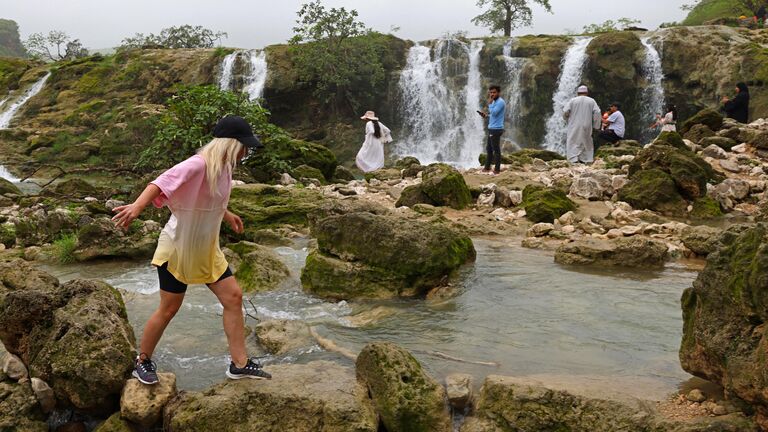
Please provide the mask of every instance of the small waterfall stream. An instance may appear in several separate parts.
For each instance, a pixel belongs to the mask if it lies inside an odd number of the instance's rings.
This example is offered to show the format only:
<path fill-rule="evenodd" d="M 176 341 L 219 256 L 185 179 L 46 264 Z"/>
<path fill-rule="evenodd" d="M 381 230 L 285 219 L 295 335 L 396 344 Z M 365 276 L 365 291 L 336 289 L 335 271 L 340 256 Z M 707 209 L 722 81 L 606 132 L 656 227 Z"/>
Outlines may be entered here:
<path fill-rule="evenodd" d="M 247 93 L 250 101 L 255 101 L 262 97 L 268 73 L 268 65 L 265 50 L 249 50 L 247 51 L 236 51 L 226 56 L 222 62 L 219 83 L 219 88 L 223 90 L 236 91 L 240 88 L 242 92 Z M 241 66 L 243 71 L 242 75 L 238 77 L 238 65 L 245 61 L 245 66 Z"/>
<path fill-rule="evenodd" d="M 506 88 L 502 90 L 505 99 L 507 103 L 506 118 L 506 128 L 510 131 L 501 137 L 503 142 L 511 142 L 513 146 L 519 148 L 520 146 L 515 136 L 522 116 L 522 72 L 528 61 L 528 59 L 520 57 L 512 57 L 512 47 L 516 43 L 516 39 L 510 39 L 504 46 L 502 55 L 506 68 L 507 77 L 506 80 Z"/>
<path fill-rule="evenodd" d="M 482 108 L 481 103 L 482 82 L 479 68 L 481 51 L 484 45 L 482 41 L 472 41 L 469 45 L 457 40 L 439 40 L 433 50 L 426 46 L 416 45 L 409 50 L 406 66 L 401 75 L 399 85 L 402 101 L 403 140 L 397 145 L 395 152 L 401 156 L 415 156 L 423 163 L 444 162 L 462 167 L 475 166 L 479 155 L 483 150 L 484 125 L 482 118 L 475 112 Z M 445 64 L 449 59 L 457 45 L 461 47 L 467 60 L 467 78 L 465 86 L 460 90 L 451 88 L 448 82 L 452 77 L 447 73 Z"/>
<path fill-rule="evenodd" d="M 662 83 L 663 79 L 663 74 L 661 57 L 658 51 L 651 42 L 649 37 L 645 37 L 640 40 L 646 50 L 642 68 L 647 84 L 642 93 L 642 104 L 643 110 L 641 114 L 641 126 L 643 126 L 642 141 L 644 143 L 650 142 L 658 131 L 651 130 L 646 126 L 655 122 L 657 113 L 663 115 L 665 95 Z"/>
<path fill-rule="evenodd" d="M 40 79 L 31 86 L 19 99 L 14 102 L 4 111 L 0 115 L 0 129 L 5 129 L 9 128 L 11 122 L 16 113 L 33 97 L 41 91 L 51 74 L 49 71 Z"/>
<path fill-rule="evenodd" d="M 558 87 L 553 97 L 553 112 L 546 125 L 546 134 L 542 148 L 564 154 L 567 135 L 567 125 L 563 115 L 564 106 L 570 99 L 576 96 L 576 91 L 581 82 L 587 57 L 586 50 L 593 38 L 577 38 L 569 48 L 563 58 L 561 65 L 561 71 L 558 80 Z"/>

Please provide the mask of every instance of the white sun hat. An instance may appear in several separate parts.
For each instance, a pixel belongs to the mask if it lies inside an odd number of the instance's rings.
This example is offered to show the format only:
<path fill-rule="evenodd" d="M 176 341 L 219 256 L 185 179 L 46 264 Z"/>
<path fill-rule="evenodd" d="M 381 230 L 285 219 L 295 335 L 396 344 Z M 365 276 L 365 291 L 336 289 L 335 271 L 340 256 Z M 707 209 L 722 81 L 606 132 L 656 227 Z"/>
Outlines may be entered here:
<path fill-rule="evenodd" d="M 375 116 L 375 112 L 373 111 L 367 111 L 361 118 L 361 119 L 366 120 L 373 120 L 377 121 L 379 120 L 378 117 Z"/>

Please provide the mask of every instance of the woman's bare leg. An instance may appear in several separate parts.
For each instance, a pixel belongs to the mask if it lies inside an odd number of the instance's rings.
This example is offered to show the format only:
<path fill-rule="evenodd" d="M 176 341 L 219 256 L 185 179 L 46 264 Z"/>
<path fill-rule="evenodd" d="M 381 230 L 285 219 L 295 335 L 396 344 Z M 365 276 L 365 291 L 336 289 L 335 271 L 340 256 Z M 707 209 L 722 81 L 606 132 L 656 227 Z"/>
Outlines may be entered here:
<path fill-rule="evenodd" d="M 185 295 L 184 293 L 178 294 L 160 290 L 160 304 L 156 310 L 146 323 L 140 343 L 140 353 L 146 355 L 147 359 L 151 357 L 163 333 L 167 326 L 176 314 L 181 306 Z"/>
<path fill-rule="evenodd" d="M 234 276 L 233 276 L 209 285 L 210 290 L 217 296 L 224 309 L 223 316 L 223 324 L 225 333 L 227 337 L 231 357 L 236 366 L 241 368 L 245 366 L 247 362 L 247 356 L 245 346 L 245 341 L 244 320 L 242 306 L 242 291 L 237 282 Z"/>

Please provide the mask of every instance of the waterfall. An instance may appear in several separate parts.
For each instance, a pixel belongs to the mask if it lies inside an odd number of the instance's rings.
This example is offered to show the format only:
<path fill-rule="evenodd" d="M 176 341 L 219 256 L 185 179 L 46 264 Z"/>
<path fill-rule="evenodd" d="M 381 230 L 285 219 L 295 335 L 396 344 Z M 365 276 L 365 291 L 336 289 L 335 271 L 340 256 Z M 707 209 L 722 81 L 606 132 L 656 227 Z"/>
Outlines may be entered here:
<path fill-rule="evenodd" d="M 264 50 L 254 51 L 253 50 L 249 52 L 249 65 L 248 74 L 245 81 L 244 91 L 248 94 L 251 101 L 254 101 L 262 97 L 263 92 L 267 77 L 268 65 L 266 57 L 266 53 Z"/>
<path fill-rule="evenodd" d="M 581 82 L 585 63 L 587 59 L 586 49 L 593 38 L 588 38 L 577 38 L 567 51 L 561 63 L 561 71 L 558 80 L 558 87 L 553 97 L 553 112 L 546 125 L 546 133 L 543 146 L 545 149 L 564 154 L 567 136 L 567 125 L 563 115 L 563 110 L 567 102 L 576 95 L 576 91 Z"/>
<path fill-rule="evenodd" d="M 14 176 L 2 165 L 0 165 L 0 178 L 4 179 L 13 183 L 19 183 L 20 179 Z"/>
<path fill-rule="evenodd" d="M 51 74 L 49 71 L 31 87 L 17 100 L 10 105 L 4 112 L 0 113 L 0 129 L 6 129 L 8 128 L 13 117 L 25 103 L 29 101 L 30 99 L 41 91 Z"/>
<path fill-rule="evenodd" d="M 650 125 L 656 121 L 656 114 L 664 114 L 664 103 L 665 95 L 662 83 L 663 77 L 662 63 L 660 54 L 652 44 L 649 37 L 645 37 L 640 40 L 645 48 L 645 56 L 643 60 L 642 68 L 647 84 L 642 93 L 642 101 L 641 124 L 643 132 L 641 138 L 643 143 L 650 142 L 658 132 L 650 129 L 645 125 Z"/>
<path fill-rule="evenodd" d="M 507 102 L 506 119 L 506 125 L 511 132 L 502 137 L 503 142 L 512 140 L 522 115 L 522 95 L 523 91 L 522 84 L 522 72 L 528 60 L 526 58 L 512 57 L 512 49 L 515 39 L 510 39 L 504 46 L 502 55 L 505 65 L 507 75 L 506 82 L 507 86 L 502 91 Z M 512 142 L 515 146 L 519 147 L 518 143 Z"/>
<path fill-rule="evenodd" d="M 255 101 L 262 97 L 263 92 L 267 77 L 268 67 L 265 50 L 250 50 L 248 51 L 237 51 L 228 55 L 223 59 L 221 67 L 221 74 L 218 87 L 222 90 L 236 91 L 240 83 L 242 83 L 242 92 L 247 93 L 250 101 Z M 236 71 L 236 66 L 247 54 L 247 60 L 244 70 L 246 71 L 244 75 L 238 75 Z"/>
<path fill-rule="evenodd" d="M 481 92 L 480 53 L 484 45 L 482 41 L 472 41 L 470 45 L 456 40 L 439 40 L 433 50 L 425 46 L 417 45 L 410 48 L 405 69 L 401 73 L 399 87 L 402 99 L 401 115 L 403 139 L 395 148 L 395 153 L 401 156 L 416 156 L 422 163 L 445 162 L 463 167 L 478 165 L 477 157 L 483 151 L 484 125 L 482 118 L 475 112 L 481 108 Z M 448 83 L 453 77 L 449 76 L 445 63 L 451 60 L 450 55 L 458 44 L 467 60 L 467 81 L 462 91 L 453 90 Z"/>
<path fill-rule="evenodd" d="M 234 52 L 225 56 L 225 57 L 222 63 L 220 80 L 219 81 L 219 88 L 222 90 L 231 90 L 233 71 L 238 52 Z"/>

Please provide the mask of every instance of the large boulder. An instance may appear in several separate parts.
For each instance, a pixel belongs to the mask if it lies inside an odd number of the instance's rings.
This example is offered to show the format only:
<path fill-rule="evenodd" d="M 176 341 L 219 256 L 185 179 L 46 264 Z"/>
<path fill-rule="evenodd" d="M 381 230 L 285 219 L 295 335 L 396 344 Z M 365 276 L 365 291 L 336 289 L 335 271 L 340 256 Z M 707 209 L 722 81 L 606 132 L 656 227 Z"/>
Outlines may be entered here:
<path fill-rule="evenodd" d="M 0 178 L 0 195 L 11 194 L 18 195 L 22 194 L 18 187 L 9 181 L 3 178 Z"/>
<path fill-rule="evenodd" d="M 682 230 L 681 235 L 681 239 L 684 245 L 698 255 L 702 256 L 706 256 L 710 253 L 716 250 L 719 245 L 718 241 L 721 234 L 722 230 L 704 225 L 698 226 L 690 226 Z"/>
<path fill-rule="evenodd" d="M 227 257 L 237 279 L 238 283 L 245 292 L 261 292 L 273 290 L 290 277 L 290 272 L 286 265 L 272 249 L 255 243 L 245 241 L 229 245 L 226 247 L 235 253 Z"/>
<path fill-rule="evenodd" d="M 715 136 L 715 132 L 714 132 L 707 126 L 703 124 L 695 124 L 684 134 L 684 138 L 698 144 L 702 139 Z"/>
<path fill-rule="evenodd" d="M 123 385 L 134 364 L 135 342 L 133 331 L 128 321 L 125 306 L 118 291 L 103 282 L 91 280 L 74 280 L 61 285 L 55 278 L 23 261 L 0 263 L 0 339 L 10 353 L 18 355 L 29 368 L 30 375 L 41 379 L 52 387 L 60 406 L 98 414 L 108 414 L 116 410 Z"/>
<path fill-rule="evenodd" d="M 704 109 L 682 123 L 680 129 L 680 133 L 684 135 L 695 125 L 701 124 L 706 126 L 713 131 L 717 131 L 722 127 L 723 121 L 723 115 L 712 109 Z"/>
<path fill-rule="evenodd" d="M 666 418 L 655 410 L 652 403 L 624 397 L 615 399 L 571 393 L 567 391 L 551 389 L 527 380 L 510 377 L 491 375 L 486 378 L 477 401 L 475 413 L 461 427 L 461 432 L 551 431 L 569 431 L 614 432 L 618 431 L 651 432 L 671 431 L 678 432 L 732 432 L 751 431 L 755 429 L 750 420 L 738 415 L 732 415 L 715 418 L 705 417 L 678 421 Z"/>
<path fill-rule="evenodd" d="M 245 166 L 257 181 L 268 182 L 278 177 L 284 172 L 287 166 L 290 172 L 303 165 L 319 170 L 325 180 L 332 180 L 335 173 L 338 162 L 334 153 L 324 146 L 320 144 L 304 141 L 291 139 L 283 134 L 276 134 L 265 142 L 265 148 L 246 160 Z"/>
<path fill-rule="evenodd" d="M 739 143 L 733 139 L 726 137 L 717 136 L 713 136 L 702 139 L 699 144 L 703 147 L 707 147 L 711 145 L 715 145 L 722 149 L 726 151 L 731 151 L 731 149 Z"/>
<path fill-rule="evenodd" d="M 45 417 L 31 388 L 28 383 L 18 383 L 0 380 L 0 431 L 48 432 L 48 424 L 44 421 Z"/>
<path fill-rule="evenodd" d="M 619 200 L 630 204 L 633 208 L 652 210 L 667 214 L 682 214 L 686 208 L 686 203 L 678 191 L 674 181 L 670 175 L 665 172 L 658 169 L 650 169 L 635 173 L 626 185 L 619 190 L 618 196 Z"/>
<path fill-rule="evenodd" d="M 569 211 L 577 209 L 575 203 L 568 198 L 565 193 L 559 190 L 533 185 L 528 185 L 523 191 L 523 200 L 522 205 L 526 211 L 526 215 L 528 219 L 535 223 L 542 223 L 540 222 L 552 223 L 558 218 Z"/>
<path fill-rule="evenodd" d="M 230 381 L 215 386 L 199 393 L 191 392 L 183 393 L 165 408 L 165 431 L 206 432 L 225 429 L 232 432 L 248 432 L 252 431 L 269 432 L 376 432 L 378 425 L 377 416 L 364 386 L 356 380 L 354 371 L 350 368 L 326 361 L 318 361 L 305 364 L 267 366 L 266 370 L 274 376 L 272 380 L 252 380 Z"/>
<path fill-rule="evenodd" d="M 581 240 L 561 245 L 555 252 L 555 262 L 567 265 L 591 265 L 637 267 L 662 266 L 667 256 L 667 246 L 661 241 L 636 236 L 624 238 L 618 238 L 610 240 L 592 239 Z"/>
<path fill-rule="evenodd" d="M 708 182 L 718 181 L 722 179 L 706 161 L 689 151 L 676 148 L 671 146 L 654 144 L 642 150 L 631 163 L 629 169 L 629 175 L 630 179 L 639 172 L 652 169 L 658 169 L 670 175 L 681 195 L 686 198 L 692 200 L 706 195 Z"/>
<path fill-rule="evenodd" d="M 148 258 L 152 256 L 157 244 L 157 239 L 162 228 L 157 222 L 151 220 L 147 221 L 135 220 L 127 230 L 119 229 L 109 217 L 101 217 L 94 219 L 85 215 L 78 223 L 79 227 L 77 231 L 77 244 L 71 255 L 78 261 L 85 261 L 103 258 Z"/>
<path fill-rule="evenodd" d="M 385 342 L 375 342 L 367 345 L 358 356 L 356 363 L 357 377 L 366 386 L 384 426 L 388 432 L 452 432 L 451 418 L 449 413 L 445 389 L 425 372 L 419 362 L 407 351 L 394 344 Z"/>
<path fill-rule="evenodd" d="M 681 365 L 687 372 L 722 385 L 727 393 L 734 395 L 756 406 L 761 421 L 768 425 L 768 357 L 765 353 L 768 348 L 768 246 L 768 225 L 762 223 L 752 226 L 737 226 L 729 229 L 719 238 L 720 248 L 708 256 L 706 266 L 694 282 L 692 287 L 685 290 L 681 299 L 684 323 L 680 354 Z"/>
<path fill-rule="evenodd" d="M 77 229 L 78 219 L 77 215 L 64 209 L 57 208 L 49 211 L 44 208 L 38 207 L 22 209 L 19 216 L 15 222 L 15 232 L 18 244 L 23 247 L 50 243 L 60 238 L 64 233 L 73 232 Z"/>
<path fill-rule="evenodd" d="M 663 143 L 682 150 L 689 150 L 684 142 L 683 138 L 679 133 L 672 131 L 664 131 L 666 132 L 661 132 L 655 141 L 657 143 Z"/>
<path fill-rule="evenodd" d="M 609 199 L 613 192 L 613 182 L 612 177 L 606 174 L 592 171 L 581 174 L 579 177 L 575 178 L 571 186 L 569 194 L 578 197 L 590 200 L 601 200 L 607 196 Z"/>
<path fill-rule="evenodd" d="M 313 223 L 311 230 L 318 242 L 318 250 L 308 256 L 301 278 L 305 290 L 323 297 L 335 299 L 409 297 L 422 295 L 435 286 L 441 285 L 443 281 L 463 264 L 474 259 L 476 255 L 471 239 L 442 224 L 412 220 L 396 214 L 375 214 L 363 211 L 335 215 L 320 219 Z"/>
<path fill-rule="evenodd" d="M 79 198 L 99 196 L 100 192 L 97 188 L 84 180 L 77 178 L 71 178 L 51 185 L 45 188 L 41 193 L 44 195 L 56 197 Z"/>
<path fill-rule="evenodd" d="M 458 210 L 463 209 L 471 205 L 473 201 L 469 188 L 460 172 L 446 164 L 431 164 L 422 173 L 422 183 L 406 188 L 396 204 L 397 207 L 404 206 L 410 206 L 421 203 L 437 206 L 448 206 Z"/>
<path fill-rule="evenodd" d="M 317 168 L 307 165 L 299 165 L 291 170 L 290 174 L 293 178 L 301 180 L 302 179 L 313 179 L 318 180 L 322 184 L 326 183 L 326 179 L 321 170 Z M 335 169 L 334 172 L 335 175 Z"/>
<path fill-rule="evenodd" d="M 260 345 L 268 352 L 273 354 L 282 355 L 299 348 L 311 345 L 313 342 L 309 327 L 305 322 L 296 320 L 267 320 L 259 322 L 254 329 L 256 337 Z"/>
<path fill-rule="evenodd" d="M 120 403 L 120 409 L 121 417 L 144 428 L 150 428 L 161 421 L 163 409 L 177 393 L 176 384 L 176 376 L 172 373 L 158 373 L 159 382 L 155 385 L 150 386 L 142 384 L 136 379 L 129 379 L 123 390 Z"/>

